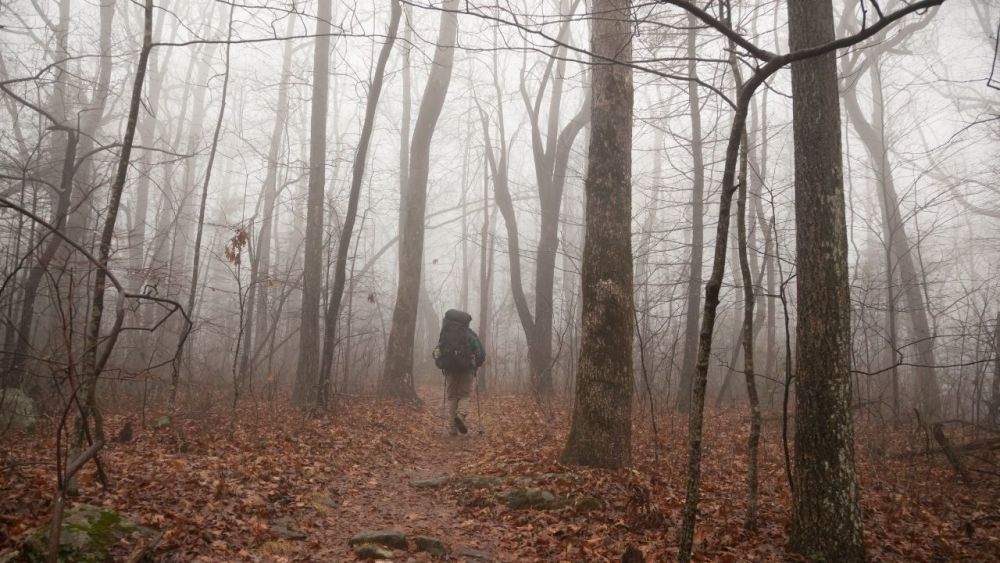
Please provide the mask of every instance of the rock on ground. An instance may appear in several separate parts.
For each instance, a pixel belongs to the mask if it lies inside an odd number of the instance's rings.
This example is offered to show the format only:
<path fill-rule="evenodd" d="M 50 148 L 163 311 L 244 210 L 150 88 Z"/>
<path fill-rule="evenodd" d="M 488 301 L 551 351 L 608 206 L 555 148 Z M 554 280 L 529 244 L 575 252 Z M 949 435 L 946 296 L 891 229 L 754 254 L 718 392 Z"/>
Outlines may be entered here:
<path fill-rule="evenodd" d="M 404 532 L 397 530 L 367 530 L 358 533 L 349 540 L 349 545 L 354 546 L 362 544 L 374 544 L 403 550 L 407 549 L 407 539 Z"/>
<path fill-rule="evenodd" d="M 115 559 L 114 548 L 121 543 L 127 543 L 134 546 L 156 543 L 160 533 L 150 528 L 142 526 L 128 516 L 105 508 L 84 504 L 80 504 L 69 508 L 64 513 L 60 538 L 59 561 L 86 563 L 101 563 Z M 46 561 L 48 541 L 49 526 L 46 525 L 31 533 L 24 542 L 21 555 L 25 561 Z"/>

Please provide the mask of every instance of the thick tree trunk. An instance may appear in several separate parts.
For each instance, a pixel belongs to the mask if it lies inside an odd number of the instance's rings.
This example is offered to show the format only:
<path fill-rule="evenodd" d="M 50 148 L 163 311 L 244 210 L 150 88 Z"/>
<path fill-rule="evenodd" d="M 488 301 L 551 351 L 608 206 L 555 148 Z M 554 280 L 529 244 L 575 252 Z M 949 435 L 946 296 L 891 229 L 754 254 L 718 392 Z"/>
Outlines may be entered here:
<path fill-rule="evenodd" d="M 316 401 L 320 367 L 320 307 L 323 265 L 323 214 L 326 173 L 326 143 L 329 91 L 332 0 L 319 0 L 316 27 L 316 39 L 313 62 L 312 113 L 310 131 L 309 179 L 307 200 L 304 267 L 298 363 L 292 398 L 294 404 L 301 406 Z"/>
<path fill-rule="evenodd" d="M 835 52 L 792 64 L 793 123 L 795 154 L 795 190 L 798 316 L 796 342 L 795 484 L 793 494 L 793 525 L 791 543 L 793 550 L 812 560 L 864 561 L 863 527 L 854 462 L 852 422 L 850 410 L 850 305 L 847 237 L 843 187 L 839 100 Z M 792 52 L 827 43 L 835 39 L 832 0 L 803 0 L 789 3 L 789 42 Z"/>
<path fill-rule="evenodd" d="M 416 326 L 423 254 L 424 228 L 431 143 L 450 83 L 457 30 L 457 14 L 458 0 L 446 0 L 441 13 L 440 30 L 432 66 L 413 132 L 405 207 L 401 208 L 402 220 L 399 251 L 399 275 L 397 295 L 388 342 L 384 370 L 379 392 L 381 396 L 411 400 L 417 398 L 412 384 L 413 372 L 413 347 Z"/>
<path fill-rule="evenodd" d="M 598 64 L 592 70 L 593 107 L 586 189 L 586 233 L 582 270 L 583 302 L 583 338 L 571 426 L 566 446 L 561 457 L 563 463 L 613 468 L 627 466 L 631 461 L 631 420 L 633 381 L 633 273 L 631 241 L 631 164 L 633 93 L 632 68 L 623 65 Z M 629 0 L 595 0 L 593 11 L 604 16 L 592 22 L 591 48 L 596 55 L 623 61 L 631 61 L 632 34 Z"/>

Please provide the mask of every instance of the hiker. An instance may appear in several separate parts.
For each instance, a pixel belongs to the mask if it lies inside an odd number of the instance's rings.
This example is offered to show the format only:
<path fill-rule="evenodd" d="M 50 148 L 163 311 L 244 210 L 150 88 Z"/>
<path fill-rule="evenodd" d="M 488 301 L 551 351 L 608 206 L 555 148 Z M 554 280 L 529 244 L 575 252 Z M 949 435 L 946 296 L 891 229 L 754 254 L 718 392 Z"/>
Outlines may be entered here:
<path fill-rule="evenodd" d="M 446 396 L 452 435 L 468 433 L 468 428 L 465 422 L 466 412 L 463 403 L 470 396 L 476 371 L 485 362 L 485 351 L 477 334 L 469 327 L 472 316 L 464 311 L 449 309 L 444 316 L 438 344 L 434 349 L 432 354 L 436 365 L 443 373 L 446 380 Z"/>

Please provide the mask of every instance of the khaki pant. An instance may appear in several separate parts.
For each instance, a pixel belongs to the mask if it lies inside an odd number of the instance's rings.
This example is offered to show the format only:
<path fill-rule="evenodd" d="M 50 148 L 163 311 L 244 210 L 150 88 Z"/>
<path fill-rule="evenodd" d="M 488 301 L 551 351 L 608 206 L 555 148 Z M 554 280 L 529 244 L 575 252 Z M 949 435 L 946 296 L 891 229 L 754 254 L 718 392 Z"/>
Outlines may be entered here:
<path fill-rule="evenodd" d="M 455 417 L 460 417 L 464 420 L 467 414 L 465 403 L 470 396 L 472 391 L 474 372 L 470 371 L 466 372 L 445 372 L 446 384 L 446 397 L 448 408 L 448 413 L 449 419 L 453 432 L 458 430 L 455 423 Z"/>

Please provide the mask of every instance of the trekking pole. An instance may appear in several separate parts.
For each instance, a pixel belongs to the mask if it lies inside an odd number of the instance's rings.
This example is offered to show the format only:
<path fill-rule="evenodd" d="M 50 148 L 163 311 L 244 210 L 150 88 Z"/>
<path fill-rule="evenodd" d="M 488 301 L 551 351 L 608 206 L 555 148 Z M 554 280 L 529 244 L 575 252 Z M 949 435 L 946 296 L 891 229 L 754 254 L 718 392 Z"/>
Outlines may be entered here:
<path fill-rule="evenodd" d="M 477 414 L 477 421 L 479 425 L 479 431 L 481 435 L 484 430 L 484 425 L 481 413 L 480 394 L 478 380 L 478 368 L 475 369 L 474 376 L 474 380 L 476 400 Z"/>
<path fill-rule="evenodd" d="M 442 380 L 443 384 L 442 391 L 442 398 L 441 402 L 442 406 L 442 419 L 444 422 L 443 432 L 447 434 L 449 427 L 448 427 L 447 404 L 447 378 L 445 375 L 444 370 L 442 370 Z"/>

